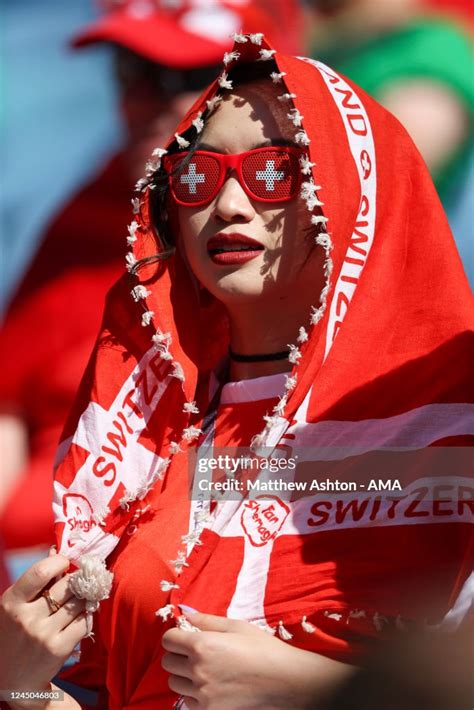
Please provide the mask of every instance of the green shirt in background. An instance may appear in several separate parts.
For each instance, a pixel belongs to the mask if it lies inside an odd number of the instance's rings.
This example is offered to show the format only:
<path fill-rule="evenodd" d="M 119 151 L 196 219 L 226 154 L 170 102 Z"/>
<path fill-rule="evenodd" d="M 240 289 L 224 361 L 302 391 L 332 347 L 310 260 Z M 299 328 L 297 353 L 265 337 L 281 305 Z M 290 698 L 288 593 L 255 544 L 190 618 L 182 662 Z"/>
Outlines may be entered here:
<path fill-rule="evenodd" d="M 348 77 L 377 99 L 390 84 L 402 81 L 421 78 L 435 81 L 448 87 L 464 105 L 472 120 L 474 108 L 474 87 L 471 39 L 461 26 L 445 18 L 425 17 L 412 20 L 405 25 L 376 36 L 366 37 L 355 36 L 345 31 L 332 36 L 330 45 L 312 47 L 312 55 Z M 433 174 L 434 181 L 445 207 L 454 199 L 457 188 L 465 172 L 472 142 L 472 130 L 467 144 L 463 145 L 442 169 Z"/>

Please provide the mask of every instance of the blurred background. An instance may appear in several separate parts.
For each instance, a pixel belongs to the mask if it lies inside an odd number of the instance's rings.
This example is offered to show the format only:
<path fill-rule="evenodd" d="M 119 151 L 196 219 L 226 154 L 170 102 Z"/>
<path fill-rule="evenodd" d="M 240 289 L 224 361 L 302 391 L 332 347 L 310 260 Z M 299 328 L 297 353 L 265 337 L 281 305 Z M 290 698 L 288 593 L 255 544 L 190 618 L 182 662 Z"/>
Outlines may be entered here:
<path fill-rule="evenodd" d="M 446 210 L 467 275 L 474 284 L 473 230 L 474 192 L 472 18 L 472 0 L 163 0 L 3 0 L 0 6 L 2 28 L 0 66 L 2 89 L 0 112 L 1 140 L 0 207 L 0 307 L 3 321 L 0 344 L 0 588 L 52 545 L 51 484 L 55 447 L 99 327 L 105 293 L 121 273 L 133 186 L 153 148 L 162 144 L 199 92 L 215 77 L 232 31 L 264 31 L 279 50 L 317 57 L 355 81 L 402 120 L 424 156 Z"/>
<path fill-rule="evenodd" d="M 121 126 L 116 111 L 116 92 L 113 80 L 111 57 L 106 48 L 98 45 L 87 52 L 72 52 L 68 45 L 69 39 L 78 28 L 91 21 L 99 12 L 92 0 L 76 0 L 66 3 L 55 0 L 6 0 L 0 4 L 2 33 L 0 68 L 2 81 L 1 128 L 2 165 L 1 174 L 1 229 L 2 277 L 0 284 L 0 304 L 3 312 L 25 270 L 34 256 L 43 230 L 56 210 L 121 142 Z"/>

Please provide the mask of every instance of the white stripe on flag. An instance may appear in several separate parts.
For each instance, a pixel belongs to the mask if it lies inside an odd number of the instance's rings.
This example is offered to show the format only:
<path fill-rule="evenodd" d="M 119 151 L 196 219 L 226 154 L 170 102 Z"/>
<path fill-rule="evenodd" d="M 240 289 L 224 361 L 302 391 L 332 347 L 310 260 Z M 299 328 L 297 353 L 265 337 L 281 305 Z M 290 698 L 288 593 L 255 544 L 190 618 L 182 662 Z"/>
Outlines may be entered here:
<path fill-rule="evenodd" d="M 354 229 L 331 300 L 326 338 L 325 359 L 345 317 L 373 243 L 375 228 L 377 188 L 376 163 L 375 149 L 372 130 L 369 118 L 363 104 L 352 87 L 339 75 L 323 63 L 308 58 L 300 57 L 300 59 L 314 66 L 320 73 L 341 115 L 345 129 L 350 149 L 360 181 L 361 199 Z"/>
<path fill-rule="evenodd" d="M 316 448 L 333 447 L 355 448 L 360 453 L 380 448 L 396 447 L 423 448 L 443 438 L 454 436 L 474 435 L 474 405 L 469 403 L 437 403 L 425 405 L 391 417 L 353 421 L 340 421 L 330 420 L 313 423 L 305 421 L 307 405 L 295 414 L 295 422 L 286 433 L 292 437 L 288 439 L 283 437 L 282 442 L 293 447 L 304 446 Z M 340 457 L 340 453 L 335 452 L 336 459 Z"/>

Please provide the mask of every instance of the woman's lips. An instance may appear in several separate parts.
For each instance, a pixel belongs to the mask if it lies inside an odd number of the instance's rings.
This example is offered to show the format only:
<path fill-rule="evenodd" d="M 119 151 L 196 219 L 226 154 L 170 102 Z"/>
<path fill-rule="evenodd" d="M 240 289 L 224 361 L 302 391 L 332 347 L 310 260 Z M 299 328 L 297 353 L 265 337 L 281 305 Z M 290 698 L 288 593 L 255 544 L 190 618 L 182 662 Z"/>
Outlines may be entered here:
<path fill-rule="evenodd" d="M 210 254 L 211 261 L 216 264 L 221 265 L 232 265 L 244 263 L 257 257 L 261 250 L 257 250 L 251 251 L 247 250 L 245 251 L 223 252 Z"/>
<path fill-rule="evenodd" d="M 240 264 L 255 258 L 265 248 L 262 244 L 256 240 L 241 234 L 234 233 L 230 234 L 221 233 L 210 238 L 207 244 L 208 253 L 213 263 L 221 265 L 229 265 Z"/>

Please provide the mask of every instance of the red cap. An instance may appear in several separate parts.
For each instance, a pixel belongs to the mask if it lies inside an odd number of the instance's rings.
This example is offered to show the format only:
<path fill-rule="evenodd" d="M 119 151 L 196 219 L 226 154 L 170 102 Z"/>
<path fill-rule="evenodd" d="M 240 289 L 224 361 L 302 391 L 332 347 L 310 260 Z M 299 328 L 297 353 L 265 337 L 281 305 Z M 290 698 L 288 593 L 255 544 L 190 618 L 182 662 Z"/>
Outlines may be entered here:
<path fill-rule="evenodd" d="M 224 52 L 232 48 L 233 42 L 230 38 L 231 33 L 240 31 L 268 33 L 270 37 L 277 31 L 272 20 L 249 0 L 108 0 L 106 4 L 107 13 L 72 39 L 72 46 L 79 47 L 98 42 L 109 42 L 121 45 L 152 61 L 172 68 L 189 69 L 220 63 Z"/>

